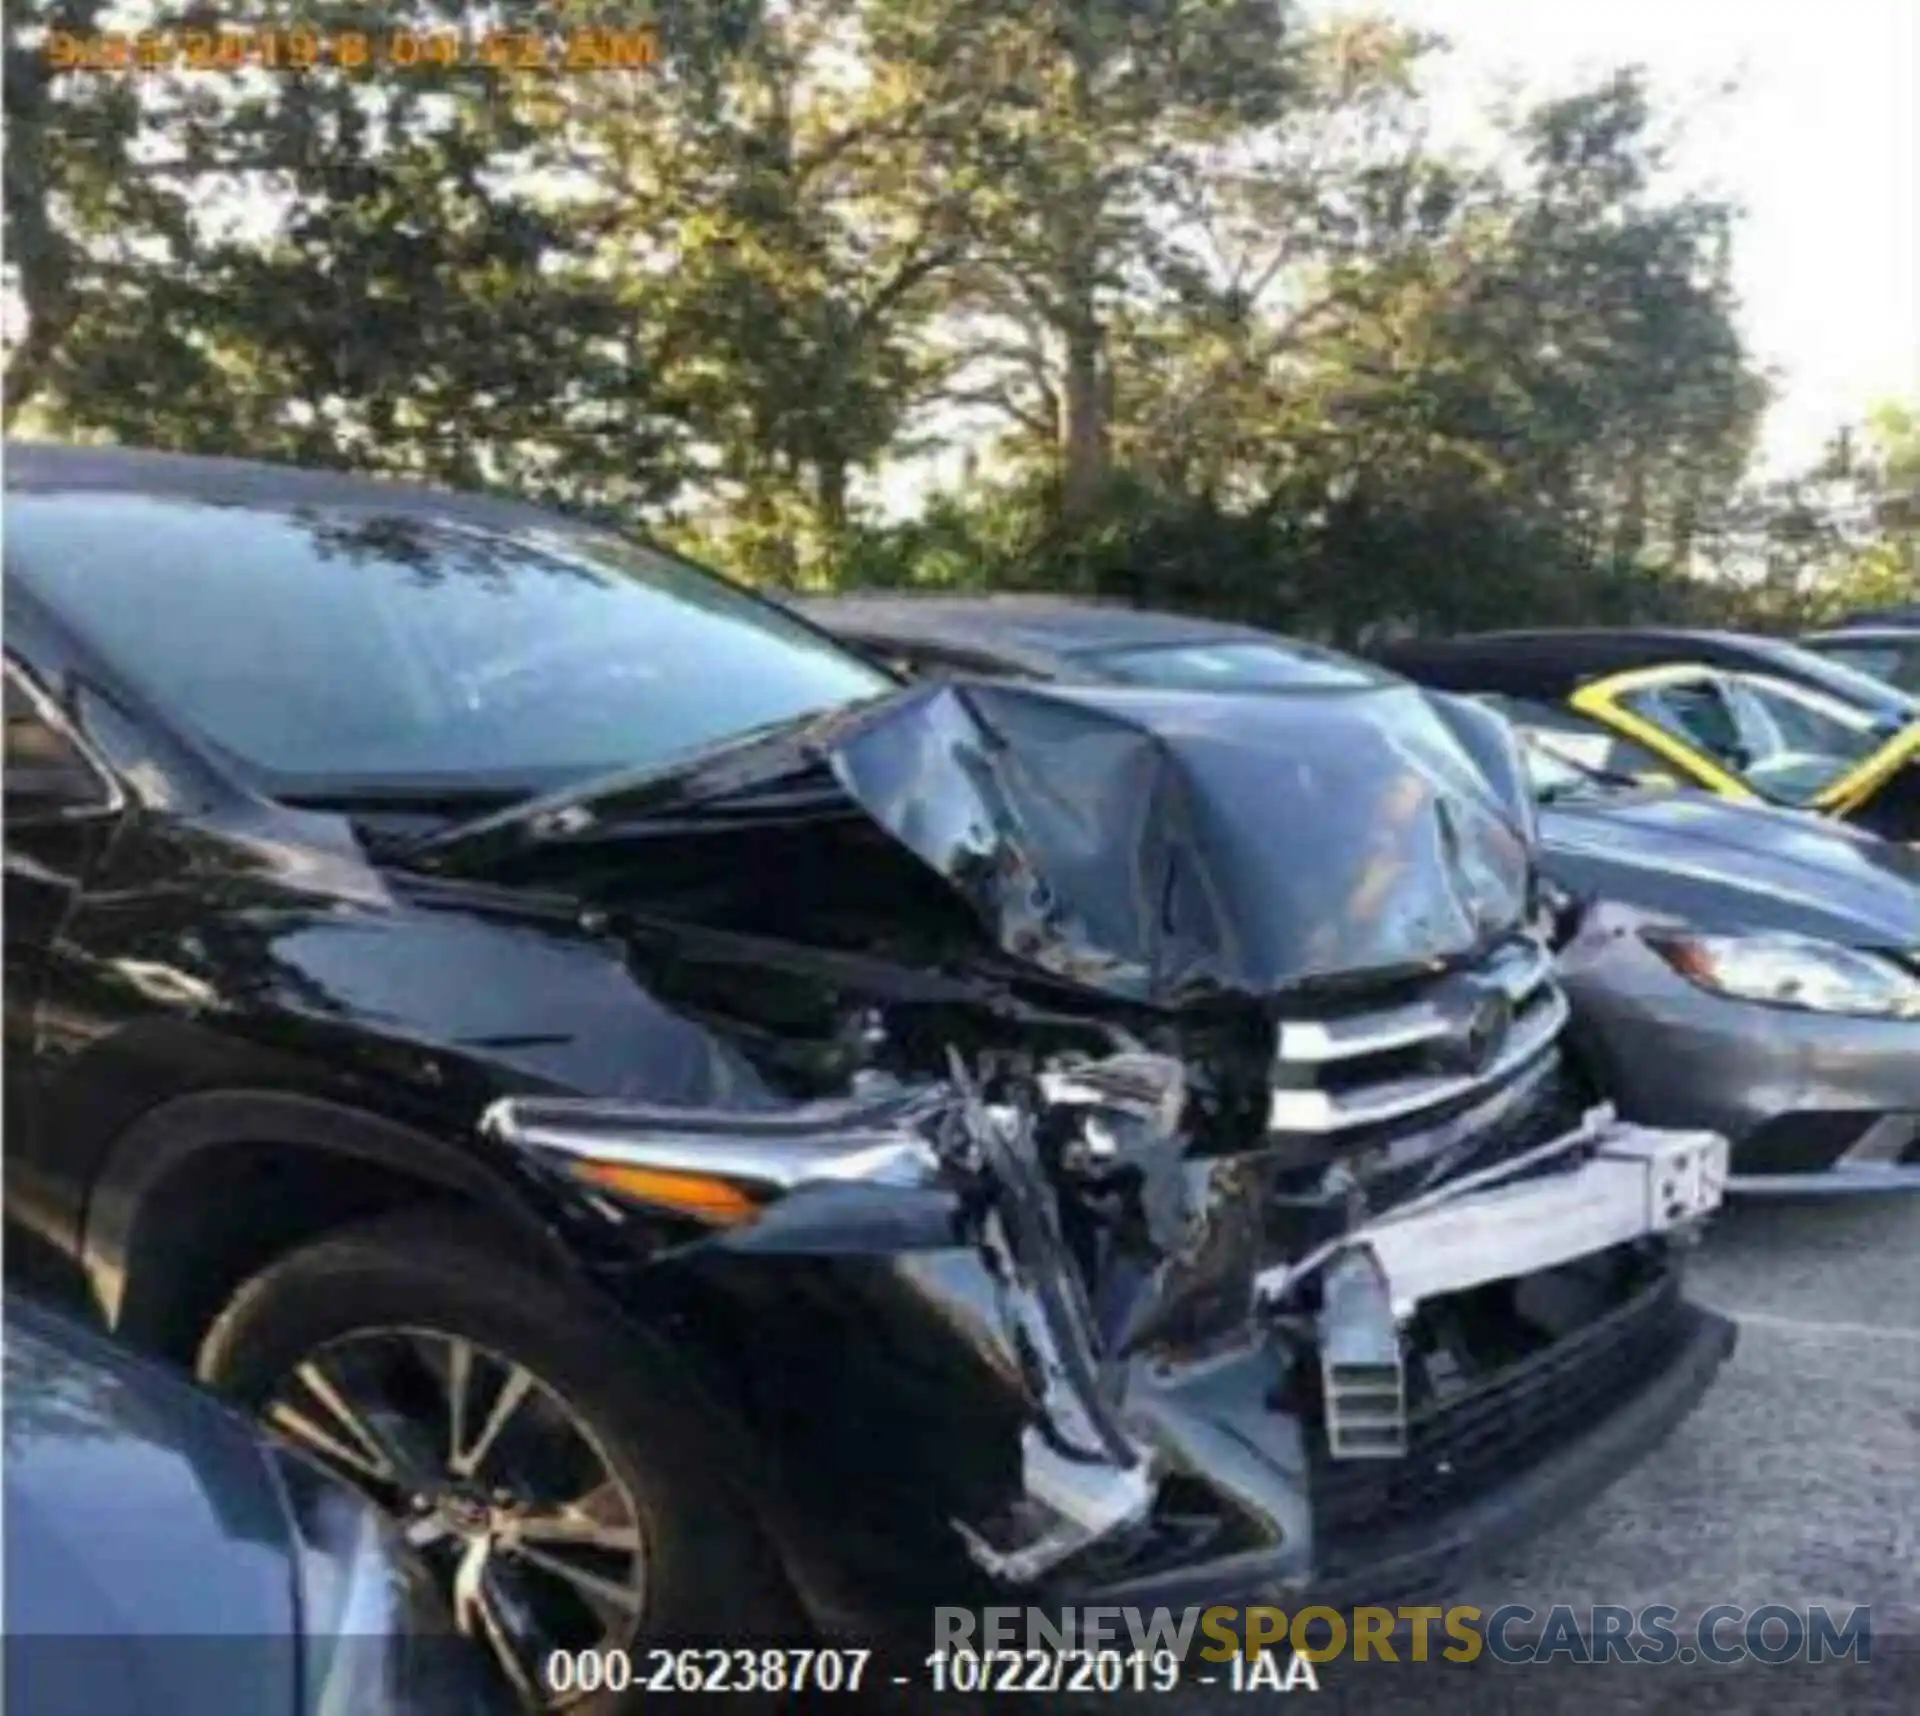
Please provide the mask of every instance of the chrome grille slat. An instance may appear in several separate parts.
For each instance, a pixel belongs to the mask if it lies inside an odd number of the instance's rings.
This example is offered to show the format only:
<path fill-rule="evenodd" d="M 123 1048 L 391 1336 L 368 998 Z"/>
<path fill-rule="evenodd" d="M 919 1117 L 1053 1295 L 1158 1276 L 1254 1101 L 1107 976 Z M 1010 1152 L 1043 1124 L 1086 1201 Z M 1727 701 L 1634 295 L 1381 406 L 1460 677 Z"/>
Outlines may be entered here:
<path fill-rule="evenodd" d="M 1472 1073 L 1423 1073 L 1363 1082 L 1344 1089 L 1278 1088 L 1271 1092 L 1269 1130 L 1286 1133 L 1330 1133 L 1389 1122 L 1465 1098 L 1516 1077 L 1552 1047 L 1569 1018 L 1570 1008 L 1560 989 L 1546 982 L 1545 969 L 1532 985 L 1499 1052 L 1482 1069 Z M 1365 1053 L 1376 1054 L 1401 1045 L 1375 1037 Z M 1352 1053 L 1340 1058 L 1351 1061 L 1360 1057 Z"/>
<path fill-rule="evenodd" d="M 1324 1065 L 1442 1040 L 1455 1028 L 1453 1022 L 1435 1001 L 1421 1000 L 1334 1020 L 1280 1020 L 1277 1029 L 1276 1059 L 1290 1065 Z M 1537 943 L 1528 943 L 1489 966 L 1482 974 L 1504 992 L 1517 1011 L 1549 980 L 1552 955 Z"/>

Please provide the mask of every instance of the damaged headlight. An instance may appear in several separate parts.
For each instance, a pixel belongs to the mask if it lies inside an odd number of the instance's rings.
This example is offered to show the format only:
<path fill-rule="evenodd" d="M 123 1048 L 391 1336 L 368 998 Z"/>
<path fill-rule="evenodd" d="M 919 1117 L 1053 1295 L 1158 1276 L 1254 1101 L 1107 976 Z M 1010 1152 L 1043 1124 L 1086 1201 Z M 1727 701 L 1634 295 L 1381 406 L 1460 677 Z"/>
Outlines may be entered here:
<path fill-rule="evenodd" d="M 910 1191 L 931 1185 L 939 1171 L 937 1098 L 926 1092 L 903 1093 L 806 1105 L 773 1113 L 691 1110 L 625 1102 L 554 1098 L 503 1098 L 482 1117 L 481 1133 L 517 1149 L 586 1188 L 712 1228 L 748 1227 L 795 1190 L 839 1185 Z"/>
<path fill-rule="evenodd" d="M 1920 980 L 1886 957 L 1813 938 L 1787 934 L 1732 936 L 1663 932 L 1646 934 L 1647 944 L 1675 971 L 1699 987 L 1730 998 L 1811 1012 L 1881 1018 L 1920 1019 Z"/>

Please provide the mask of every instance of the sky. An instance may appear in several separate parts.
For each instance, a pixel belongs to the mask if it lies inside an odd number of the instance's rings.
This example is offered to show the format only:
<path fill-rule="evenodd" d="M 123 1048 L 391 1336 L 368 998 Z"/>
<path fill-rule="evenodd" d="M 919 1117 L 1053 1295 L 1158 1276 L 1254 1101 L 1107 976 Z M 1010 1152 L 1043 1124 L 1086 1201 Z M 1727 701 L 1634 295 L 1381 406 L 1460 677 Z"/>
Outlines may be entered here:
<path fill-rule="evenodd" d="M 1468 119 L 1494 80 L 1515 75 L 1531 91 L 1566 89 L 1585 73 L 1638 61 L 1690 118 L 1674 163 L 1687 180 L 1725 194 L 1748 211 L 1733 252 L 1745 332 L 1756 357 L 1774 371 L 1778 395 L 1762 431 L 1762 468 L 1788 470 L 1810 461 L 1835 429 L 1885 398 L 1920 396 L 1920 121 L 1920 0 L 1381 0 L 1380 11 L 1447 36 L 1454 48 L 1442 113 Z M 1731 78 L 1732 94 L 1712 94 Z"/>
<path fill-rule="evenodd" d="M 1725 197 L 1746 211 L 1735 236 L 1733 261 L 1745 337 L 1776 388 L 1756 449 L 1755 475 L 1787 475 L 1814 463 L 1835 431 L 1887 399 L 1920 397 L 1920 0 L 1305 0 L 1310 16 L 1373 11 L 1447 37 L 1451 50 L 1425 74 L 1437 141 L 1492 147 L 1486 114 L 1499 99 L 1564 93 L 1625 63 L 1646 66 L 1665 114 L 1681 121 L 1672 164 L 1679 183 Z M 882 473 L 876 496 L 890 514 L 914 512 L 927 486 L 954 480 L 962 454 L 950 448 L 934 459 L 896 462 Z"/>

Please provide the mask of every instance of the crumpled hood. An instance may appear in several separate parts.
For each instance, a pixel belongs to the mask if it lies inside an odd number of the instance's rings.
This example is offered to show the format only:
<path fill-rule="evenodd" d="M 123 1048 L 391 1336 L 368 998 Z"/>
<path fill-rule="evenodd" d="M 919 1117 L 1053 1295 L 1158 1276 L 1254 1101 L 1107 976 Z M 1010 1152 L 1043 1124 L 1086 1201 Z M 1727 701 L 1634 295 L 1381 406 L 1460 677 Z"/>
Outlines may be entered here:
<path fill-rule="evenodd" d="M 1424 695 L 1409 687 L 1251 697 L 1113 688 L 956 681 L 923 684 L 792 732 L 707 756 L 678 771 L 599 783 L 454 832 L 421 854 L 437 868 L 473 873 L 539 850 L 549 879 L 555 854 L 573 847 L 604 866 L 608 844 L 701 828 L 818 829 L 839 812 L 875 825 L 960 894 L 1001 951 L 1042 972 L 1129 1000 L 1169 1006 L 1221 995 L 1269 995 L 1304 983 L 1411 971 L 1472 954 L 1523 917 L 1530 860 L 1524 809 L 1502 798 Z"/>
<path fill-rule="evenodd" d="M 1543 867 L 1562 886 L 1683 917 L 1704 929 L 1768 928 L 1829 936 L 1852 944 L 1899 948 L 1920 947 L 1920 852 L 1811 815 L 1687 793 L 1623 797 L 1553 806 L 1541 811 Z"/>
<path fill-rule="evenodd" d="M 963 892 L 1005 951 L 1066 978 L 1161 1003 L 1232 990 L 1265 994 L 1308 980 L 1428 964 L 1470 952 L 1525 911 L 1528 856 L 1522 832 L 1422 697 L 1397 689 L 1336 695 L 1241 697 L 1105 688 L 952 683 L 927 687 L 836 747 L 832 764 L 841 783 L 878 823 Z"/>

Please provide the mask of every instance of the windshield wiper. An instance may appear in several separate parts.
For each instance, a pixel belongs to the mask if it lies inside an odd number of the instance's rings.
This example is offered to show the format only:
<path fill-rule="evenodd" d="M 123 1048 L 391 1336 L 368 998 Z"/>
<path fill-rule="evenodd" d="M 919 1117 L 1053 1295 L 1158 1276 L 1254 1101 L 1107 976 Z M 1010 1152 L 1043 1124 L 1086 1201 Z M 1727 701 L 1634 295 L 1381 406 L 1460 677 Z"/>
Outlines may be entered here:
<path fill-rule="evenodd" d="M 1536 804 L 1549 807 L 1569 802 L 1598 798 L 1604 795 L 1598 790 L 1599 782 L 1583 781 L 1576 782 L 1555 782 L 1536 787 L 1533 794 Z"/>
<path fill-rule="evenodd" d="M 1557 766 L 1571 771 L 1583 777 L 1581 784 L 1629 790 L 1639 789 L 1645 784 L 1629 775 L 1582 762 L 1529 734 L 1522 734 L 1523 741 L 1532 750 Z M 1582 787 L 1571 782 L 1549 784 L 1535 789 L 1536 800 L 1541 803 L 1552 803 L 1578 794 Z"/>

